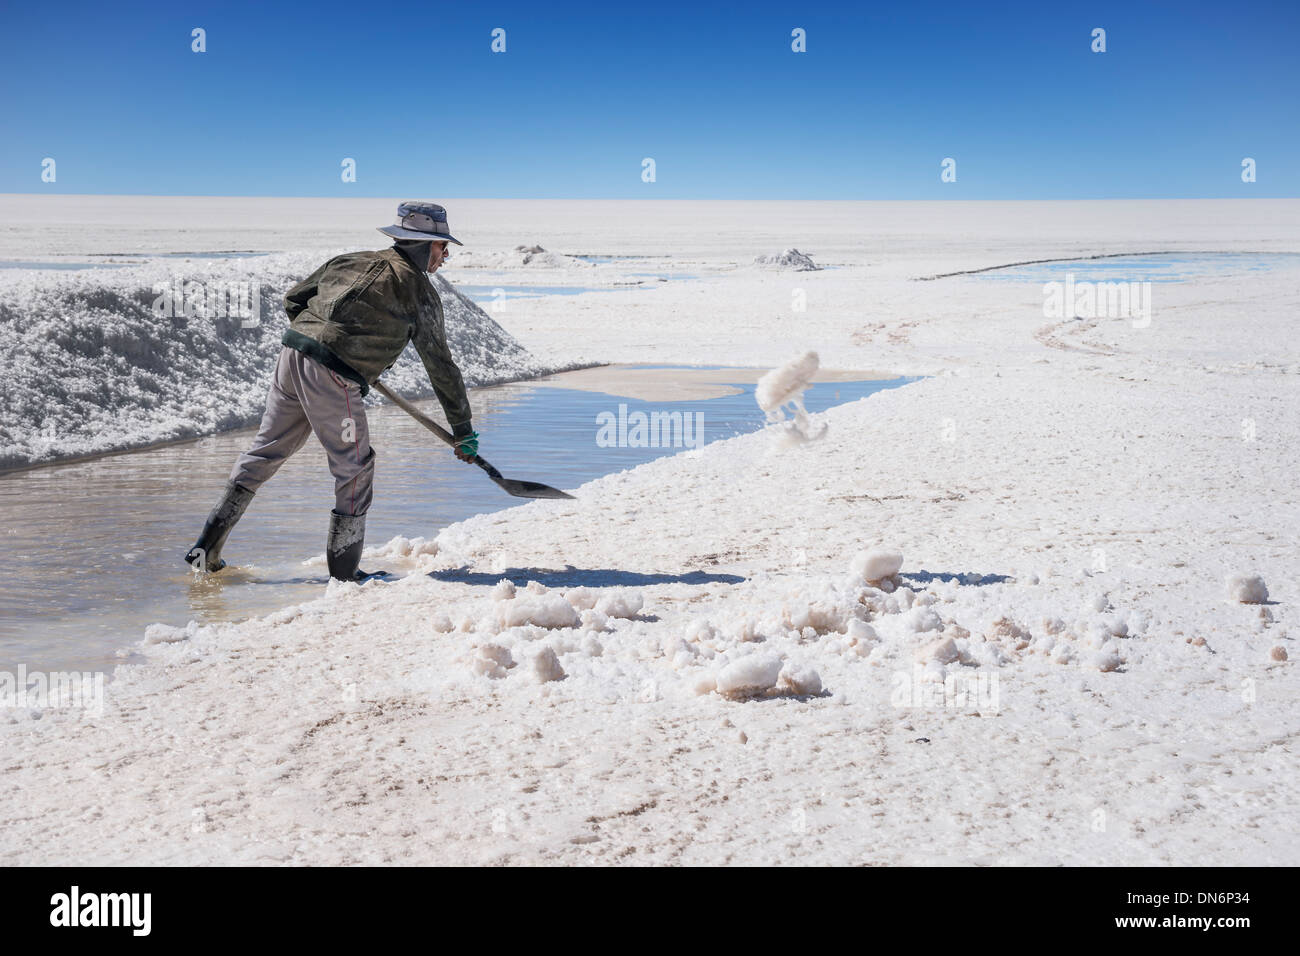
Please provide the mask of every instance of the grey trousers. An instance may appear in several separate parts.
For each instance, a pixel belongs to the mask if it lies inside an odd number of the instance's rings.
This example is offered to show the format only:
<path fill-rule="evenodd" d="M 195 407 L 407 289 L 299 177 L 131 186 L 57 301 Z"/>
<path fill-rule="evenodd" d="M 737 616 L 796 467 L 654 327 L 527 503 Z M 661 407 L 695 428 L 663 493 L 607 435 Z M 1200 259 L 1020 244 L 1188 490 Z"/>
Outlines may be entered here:
<path fill-rule="evenodd" d="M 344 515 L 364 515 L 371 505 L 375 453 L 369 443 L 368 425 L 358 385 L 342 377 L 297 350 L 283 347 L 274 373 L 265 412 L 252 447 L 238 459 L 229 478 L 253 492 L 276 473 L 286 460 L 301 448 L 313 431 L 327 453 L 329 466 L 335 480 L 335 512 Z"/>

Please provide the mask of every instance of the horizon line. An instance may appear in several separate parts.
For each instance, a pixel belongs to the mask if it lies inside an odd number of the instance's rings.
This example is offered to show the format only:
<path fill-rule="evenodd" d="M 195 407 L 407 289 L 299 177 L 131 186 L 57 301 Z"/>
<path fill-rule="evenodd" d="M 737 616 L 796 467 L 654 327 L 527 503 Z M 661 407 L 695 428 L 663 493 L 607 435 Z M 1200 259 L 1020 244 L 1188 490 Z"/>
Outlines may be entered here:
<path fill-rule="evenodd" d="M 696 198 L 677 197 L 647 198 L 613 197 L 442 196 L 442 201 L 553 202 L 629 202 L 662 203 L 666 202 L 803 203 L 969 203 L 992 202 L 1188 202 L 1289 201 L 1300 200 L 1300 195 L 1288 196 L 1189 196 L 1163 197 L 1147 196 L 996 198 L 915 198 L 875 199 L 853 198 L 817 199 L 795 198 Z M 84 198 L 197 199 L 262 199 L 266 200 L 309 199 L 355 201 L 392 200 L 403 194 L 362 196 L 271 194 L 131 193 L 0 192 L 0 197 Z"/>

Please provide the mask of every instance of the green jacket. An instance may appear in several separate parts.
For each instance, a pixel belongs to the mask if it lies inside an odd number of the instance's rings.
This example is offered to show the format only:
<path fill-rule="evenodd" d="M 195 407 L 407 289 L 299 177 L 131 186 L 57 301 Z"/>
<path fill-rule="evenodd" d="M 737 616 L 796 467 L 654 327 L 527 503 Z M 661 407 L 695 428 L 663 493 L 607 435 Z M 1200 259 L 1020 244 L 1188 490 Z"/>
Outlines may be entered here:
<path fill-rule="evenodd" d="M 331 259 L 285 294 L 284 303 L 291 325 L 282 338 L 283 344 L 307 355 L 361 386 L 362 394 L 396 361 L 408 343 L 413 342 L 454 434 L 459 438 L 472 432 L 470 407 L 462 376 L 447 347 L 442 304 L 428 277 L 395 248 L 349 253 Z"/>

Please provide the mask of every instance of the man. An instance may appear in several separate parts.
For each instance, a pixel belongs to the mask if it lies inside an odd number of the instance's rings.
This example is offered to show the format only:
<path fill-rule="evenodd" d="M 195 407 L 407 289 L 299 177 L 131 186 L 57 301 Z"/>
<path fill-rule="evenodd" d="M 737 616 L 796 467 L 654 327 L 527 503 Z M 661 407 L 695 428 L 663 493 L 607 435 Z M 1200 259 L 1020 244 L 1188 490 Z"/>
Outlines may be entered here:
<path fill-rule="evenodd" d="M 442 304 L 429 278 L 448 257 L 448 243 L 464 244 L 450 235 L 445 208 L 429 202 L 401 202 L 395 225 L 378 229 L 396 240 L 390 249 L 345 254 L 330 260 L 286 294 L 284 301 L 289 320 L 260 428 L 251 448 L 236 461 L 221 500 L 209 515 L 199 538 L 184 559 L 197 570 L 216 572 L 226 566 L 220 551 L 259 487 L 314 433 L 324 447 L 335 482 L 335 505 L 330 517 L 326 554 L 330 576 L 344 580 L 358 580 L 366 514 L 371 504 L 375 453 L 370 444 L 362 398 L 381 374 L 393 365 L 408 343 L 413 341 L 457 441 L 455 455 L 463 461 L 474 461 L 478 448 L 463 378 L 447 349 Z"/>

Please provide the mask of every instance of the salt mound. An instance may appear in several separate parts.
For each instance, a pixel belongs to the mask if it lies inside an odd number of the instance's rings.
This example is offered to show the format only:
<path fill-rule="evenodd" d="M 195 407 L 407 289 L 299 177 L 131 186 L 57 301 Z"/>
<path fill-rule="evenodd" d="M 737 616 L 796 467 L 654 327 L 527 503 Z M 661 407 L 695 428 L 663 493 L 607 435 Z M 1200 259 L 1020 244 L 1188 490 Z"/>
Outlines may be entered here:
<path fill-rule="evenodd" d="M 547 251 L 537 243 L 533 245 L 520 245 L 515 247 L 514 251 L 519 257 L 519 264 L 523 266 L 542 267 L 546 268 L 565 267 L 572 265 L 575 261 L 572 257 Z"/>
<path fill-rule="evenodd" d="M 228 260 L 157 259 L 117 270 L 0 270 L 0 378 L 6 382 L 5 415 L 0 424 L 0 468 L 132 448 L 159 442 L 208 435 L 258 422 L 287 321 L 282 308 L 282 294 L 327 257 L 313 251 Z M 481 386 L 532 377 L 554 369 L 542 365 L 484 311 L 438 274 L 431 279 L 442 300 L 448 345 L 469 386 Z M 383 379 L 394 389 L 415 398 L 433 394 L 429 379 L 413 349 L 408 349 Z M 206 308 L 217 290 L 243 289 L 258 315 L 243 319 L 186 307 L 199 302 Z M 187 287 L 207 290 L 199 301 L 189 292 L 169 311 L 160 290 L 175 290 L 181 279 Z"/>
<path fill-rule="evenodd" d="M 1226 584 L 1229 599 L 1240 603 L 1255 604 L 1262 604 L 1268 601 L 1268 590 L 1261 576 L 1257 575 L 1239 575 L 1228 577 Z"/>
<path fill-rule="evenodd" d="M 542 270 L 550 269 L 586 271 L 596 269 L 596 264 L 577 257 L 549 251 L 538 244 L 516 246 L 511 249 L 493 250 L 458 250 L 454 263 L 455 269 L 506 271 L 522 268 Z"/>
<path fill-rule="evenodd" d="M 760 255 L 755 258 L 754 263 L 761 267 L 786 271 L 820 271 L 821 267 L 817 266 L 811 258 L 795 249 L 785 249 L 780 255 Z"/>

